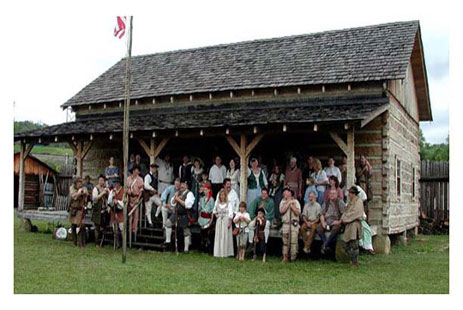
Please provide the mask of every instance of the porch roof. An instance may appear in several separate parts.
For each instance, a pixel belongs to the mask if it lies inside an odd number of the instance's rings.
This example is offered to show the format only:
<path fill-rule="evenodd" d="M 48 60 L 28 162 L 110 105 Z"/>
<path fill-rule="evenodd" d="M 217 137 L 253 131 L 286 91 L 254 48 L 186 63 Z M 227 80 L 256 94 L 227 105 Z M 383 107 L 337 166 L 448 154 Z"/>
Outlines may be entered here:
<path fill-rule="evenodd" d="M 130 112 L 130 132 L 157 131 L 224 128 L 261 125 L 267 125 L 307 123 L 368 121 L 386 109 L 390 99 L 383 94 L 370 94 L 368 95 L 360 95 L 333 97 L 300 98 L 287 100 L 281 99 L 277 101 L 262 101 L 235 103 L 199 105 L 177 105 L 173 107 L 149 110 L 135 110 Z M 121 113 L 107 114 L 94 114 L 88 119 L 80 119 L 76 121 L 55 125 L 32 131 L 15 134 L 15 140 L 26 138 L 48 138 L 58 136 L 65 136 L 87 134 L 121 133 L 123 124 Z"/>

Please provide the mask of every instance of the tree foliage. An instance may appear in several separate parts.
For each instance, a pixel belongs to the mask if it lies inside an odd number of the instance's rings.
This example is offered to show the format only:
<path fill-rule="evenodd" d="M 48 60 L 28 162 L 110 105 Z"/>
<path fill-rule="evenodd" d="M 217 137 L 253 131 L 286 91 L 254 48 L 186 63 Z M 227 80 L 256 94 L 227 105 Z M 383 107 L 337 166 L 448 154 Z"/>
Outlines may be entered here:
<path fill-rule="evenodd" d="M 67 143 L 52 143 L 52 147 L 47 148 L 43 146 L 41 152 L 37 146 L 33 148 L 33 154 L 51 154 L 60 155 L 72 153 Z M 36 123 L 31 121 L 14 121 L 14 134 L 29 131 L 40 129 L 49 126 L 40 122 Z M 15 152 L 19 151 L 19 142 L 15 142 Z"/>
<path fill-rule="evenodd" d="M 434 144 L 427 143 L 421 129 L 420 130 L 420 146 L 421 160 L 444 161 L 449 161 L 449 136 L 447 137 L 446 143 Z"/>
<path fill-rule="evenodd" d="M 15 134 L 28 131 L 33 130 L 39 129 L 47 126 L 46 124 L 40 123 L 36 123 L 29 121 L 15 121 L 14 124 L 14 134 Z"/>

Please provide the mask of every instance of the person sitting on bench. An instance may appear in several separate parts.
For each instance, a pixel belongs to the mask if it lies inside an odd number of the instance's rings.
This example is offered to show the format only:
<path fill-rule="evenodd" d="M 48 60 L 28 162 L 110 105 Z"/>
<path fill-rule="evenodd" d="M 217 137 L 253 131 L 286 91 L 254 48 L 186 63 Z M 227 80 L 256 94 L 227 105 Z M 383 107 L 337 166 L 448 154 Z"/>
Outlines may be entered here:
<path fill-rule="evenodd" d="M 324 253 L 331 250 L 329 246 L 331 245 L 332 241 L 336 239 L 337 234 L 340 232 L 342 225 L 340 219 L 345 210 L 346 206 L 343 200 L 338 197 L 337 191 L 335 188 L 331 188 L 329 195 L 329 200 L 324 202 L 320 215 L 320 225 L 318 225 L 317 231 L 323 243 L 320 251 L 324 254 Z M 331 233 L 328 238 L 324 235 L 327 231 Z"/>

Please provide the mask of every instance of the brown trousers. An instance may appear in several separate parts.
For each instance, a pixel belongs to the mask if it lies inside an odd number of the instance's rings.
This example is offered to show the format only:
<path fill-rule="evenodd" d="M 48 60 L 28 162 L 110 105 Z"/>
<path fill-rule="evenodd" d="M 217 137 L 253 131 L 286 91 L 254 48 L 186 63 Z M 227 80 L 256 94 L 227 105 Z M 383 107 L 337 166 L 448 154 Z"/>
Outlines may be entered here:
<path fill-rule="evenodd" d="M 317 228 L 319 223 L 318 221 L 314 223 L 313 222 L 310 228 L 305 224 L 305 221 L 302 225 L 300 229 L 301 233 L 304 243 L 304 248 L 309 250 L 314 239 L 316 232 L 317 234 Z M 309 234 L 306 233 L 310 230 Z"/>

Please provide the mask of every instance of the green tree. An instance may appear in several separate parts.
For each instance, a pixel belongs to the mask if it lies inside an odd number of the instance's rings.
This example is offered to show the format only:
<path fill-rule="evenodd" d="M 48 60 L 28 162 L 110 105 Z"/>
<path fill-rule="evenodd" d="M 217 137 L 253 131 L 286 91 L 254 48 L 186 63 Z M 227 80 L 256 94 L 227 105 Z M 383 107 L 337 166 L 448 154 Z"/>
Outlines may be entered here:
<path fill-rule="evenodd" d="M 22 132 L 39 129 L 47 126 L 46 124 L 40 123 L 36 123 L 29 121 L 15 121 L 14 124 L 14 134 L 16 134 Z"/>
<path fill-rule="evenodd" d="M 443 161 L 449 161 L 449 135 L 447 138 L 445 143 L 435 144 L 431 144 L 426 141 L 421 129 L 420 130 L 420 151 L 422 160 Z"/>

